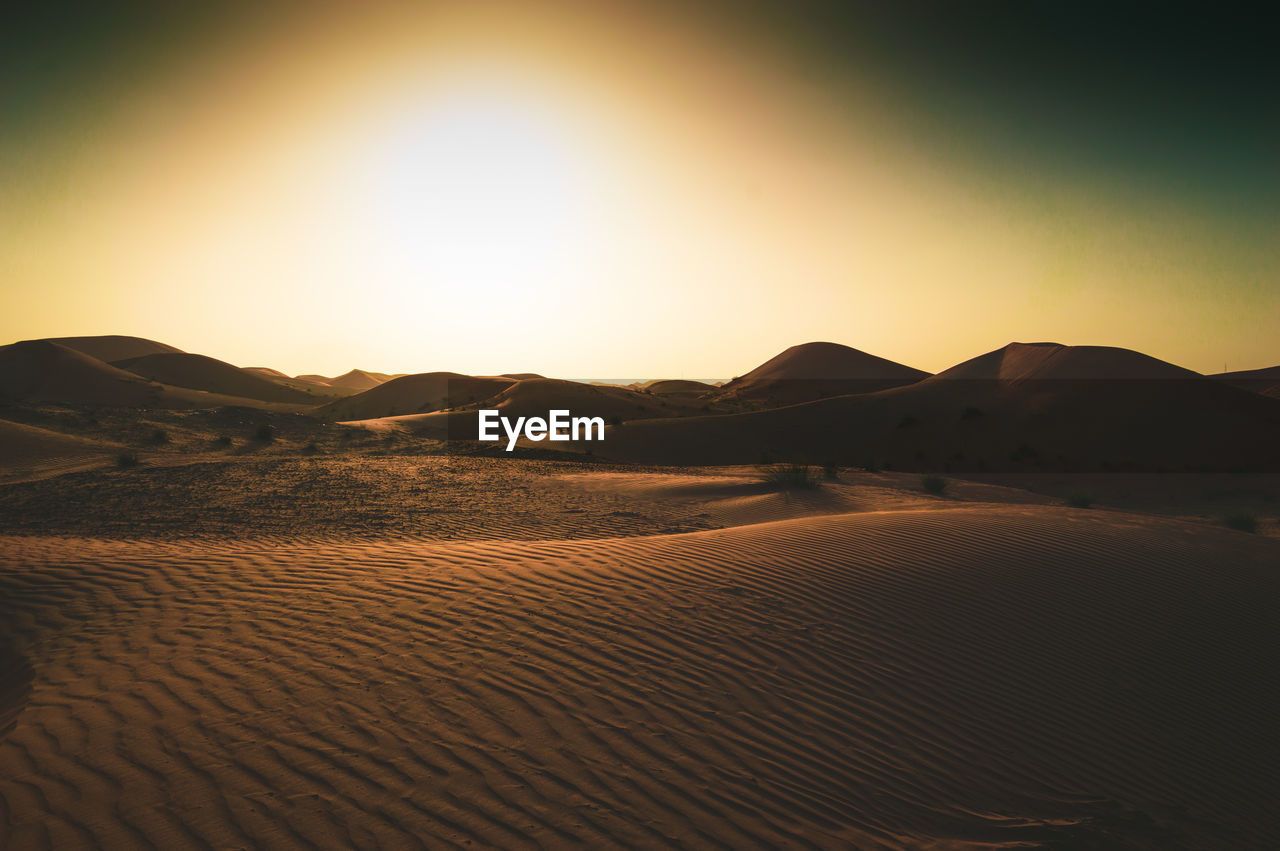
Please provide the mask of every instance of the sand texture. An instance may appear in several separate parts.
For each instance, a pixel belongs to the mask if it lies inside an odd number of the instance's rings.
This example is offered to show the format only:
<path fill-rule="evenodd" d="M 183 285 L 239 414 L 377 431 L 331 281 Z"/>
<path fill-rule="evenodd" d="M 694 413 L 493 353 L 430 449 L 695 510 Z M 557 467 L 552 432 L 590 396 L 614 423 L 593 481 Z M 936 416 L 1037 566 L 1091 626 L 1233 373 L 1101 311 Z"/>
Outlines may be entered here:
<path fill-rule="evenodd" d="M 298 543 L 287 540 L 123 541 L 46 537 L 2 540 L 0 714 L 21 707 L 0 747 L 0 846 L 20 848 L 592 847 L 791 848 L 1025 847 L 1260 848 L 1280 833 L 1280 740 L 1274 728 L 1280 564 L 1275 540 L 1168 520 L 1035 505 L 977 505 L 813 516 L 677 535 L 562 541 Z"/>

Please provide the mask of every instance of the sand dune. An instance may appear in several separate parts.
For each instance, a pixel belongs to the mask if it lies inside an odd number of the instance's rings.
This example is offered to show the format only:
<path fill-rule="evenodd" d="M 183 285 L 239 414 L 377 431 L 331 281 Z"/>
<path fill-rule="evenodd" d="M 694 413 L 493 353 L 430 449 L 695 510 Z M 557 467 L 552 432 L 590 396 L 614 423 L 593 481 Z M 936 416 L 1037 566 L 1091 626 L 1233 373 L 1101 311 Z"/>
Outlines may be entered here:
<path fill-rule="evenodd" d="M 275 369 L 263 367 L 243 367 L 242 371 L 263 377 L 281 386 L 311 394 L 312 400 L 321 401 L 352 395 L 357 391 L 344 387 L 335 387 L 328 384 L 329 379 L 321 377 L 319 381 L 309 376 L 291 377 Z"/>
<path fill-rule="evenodd" d="M 0 420 L 0 476 L 22 471 L 38 469 L 45 472 L 66 470 L 79 462 L 100 461 L 121 447 L 117 444 L 62 433 L 30 425 Z"/>
<path fill-rule="evenodd" d="M 1145 381 L 1162 380 L 1186 380 L 1200 378 L 1200 374 L 1132 350 L 1106 346 L 1068 346 L 1056 343 L 1019 343 L 1015 342 L 957 365 L 936 375 L 935 380 L 1013 381 L 1082 380 L 1098 381 L 1107 380 Z"/>
<path fill-rule="evenodd" d="M 599 456 L 646 463 L 739 464 L 773 460 L 795 460 L 809 463 L 890 464 L 897 469 L 972 471 L 1031 471 L 1036 470 L 1267 471 L 1280 469 L 1280 401 L 1249 393 L 1125 350 L 1012 345 L 922 381 L 882 392 L 831 399 L 765 411 L 670 421 L 639 422 L 610 430 L 605 443 L 592 447 Z"/>
<path fill-rule="evenodd" d="M 348 423 L 381 429 L 392 427 L 405 428 L 422 435 L 444 440 L 475 440 L 478 432 L 476 408 L 496 409 L 505 417 L 547 417 L 550 410 L 566 410 L 579 417 L 601 417 L 608 421 L 629 421 L 661 417 L 676 417 L 704 410 L 706 402 L 678 397 L 661 398 L 619 385 L 591 384 L 559 379 L 537 378 L 513 382 L 496 394 L 486 398 L 477 393 L 463 391 L 460 384 L 451 391 L 456 406 L 464 409 L 378 419 L 376 423 L 367 422 L 373 418 Z"/>
<path fill-rule="evenodd" d="M 152 354 L 173 353 L 181 353 L 181 349 L 165 344 L 143 338 L 115 335 L 48 338 L 42 341 L 59 344 L 106 362 L 141 357 Z"/>
<path fill-rule="evenodd" d="M 317 409 L 316 415 L 335 420 L 363 420 L 434 411 L 441 408 L 477 402 L 491 397 L 512 385 L 514 380 L 501 377 L 473 376 L 450 372 L 432 372 L 395 378 L 356 395 L 330 403 Z"/>
<path fill-rule="evenodd" d="M 1211 377 L 1229 384 L 1233 386 L 1275 398 L 1280 398 L 1280 366 L 1273 367 L 1216 374 Z"/>
<path fill-rule="evenodd" d="M 45 341 L 24 341 L 0 348 L 0 396 L 11 400 L 60 402 L 122 406 L 145 407 L 160 403 L 164 394 L 163 388 L 139 376 L 106 363 L 91 356 L 59 344 Z"/>
<path fill-rule="evenodd" d="M 260 375 L 264 377 L 275 379 L 285 379 L 290 377 L 278 370 L 266 367 L 242 367 L 243 371 Z"/>
<path fill-rule="evenodd" d="M 642 383 L 636 388 L 657 396 L 696 397 L 717 391 L 719 388 L 713 385 L 698 381 L 679 379 L 659 379 Z"/>
<path fill-rule="evenodd" d="M 116 361 L 114 365 L 144 377 L 170 385 L 218 394 L 262 401 L 301 404 L 314 404 L 318 401 L 315 396 L 298 389 L 287 387 L 272 379 L 207 356 L 184 353 L 162 353 L 131 359 Z"/>
<path fill-rule="evenodd" d="M 0 400 L 24 403 L 47 403 L 141 409 L 177 409 L 246 406 L 296 410 L 299 405 L 262 401 L 244 397 L 168 385 L 156 382 L 61 345 L 45 341 L 24 341 L 0 348 Z M 246 373 L 246 378 L 257 378 Z"/>
<path fill-rule="evenodd" d="M 490 407 L 498 408 L 506 416 L 545 416 L 550 409 L 567 409 L 577 416 L 597 416 L 627 420 L 670 415 L 700 408 L 660 399 L 656 400 L 631 388 L 614 385 L 589 384 L 559 379 L 540 378 L 519 381 L 495 396 Z"/>
<path fill-rule="evenodd" d="M 7 847 L 617 847 L 994 848 L 998 847 L 1263 848 L 1280 834 L 1273 672 L 1279 662 L 1280 575 L 1275 542 L 1229 531 L 1052 508 L 975 507 L 800 519 L 685 535 L 602 541 L 458 543 L 114 542 L 28 538 L 0 542 L 0 630 L 12 649 L 0 656 L 0 705 L 25 704 L 0 748 L 0 845 Z"/>
<path fill-rule="evenodd" d="M 400 376 L 370 372 L 358 369 L 353 369 L 343 375 L 328 379 L 327 382 L 330 386 L 349 389 L 360 392 L 370 389 Z"/>
<path fill-rule="evenodd" d="M 748 373 L 729 382 L 720 389 L 717 397 L 773 406 L 793 404 L 825 397 L 876 391 L 912 383 L 927 377 L 928 373 L 839 344 L 823 342 L 814 342 L 791 347 Z"/>

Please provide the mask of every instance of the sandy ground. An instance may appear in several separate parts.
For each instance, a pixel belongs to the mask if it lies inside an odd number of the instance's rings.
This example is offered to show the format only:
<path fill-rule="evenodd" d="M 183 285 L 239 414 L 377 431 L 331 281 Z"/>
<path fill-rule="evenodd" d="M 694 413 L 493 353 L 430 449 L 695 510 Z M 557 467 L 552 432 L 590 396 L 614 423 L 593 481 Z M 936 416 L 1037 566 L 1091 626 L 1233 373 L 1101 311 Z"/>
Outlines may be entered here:
<path fill-rule="evenodd" d="M 208 453 L 175 434 L 175 444 L 132 471 L 106 466 L 0 484 L 0 730 L 0 848 L 684 847 L 697 848 L 1265 848 L 1280 832 L 1280 742 L 1273 720 L 1280 652 L 1280 543 L 1268 537 L 1117 507 L 1070 509 L 1048 490 L 960 480 L 935 497 L 911 474 L 848 473 L 814 491 L 769 492 L 750 467 L 676 471 L 518 460 L 381 453 L 381 449 L 299 456 L 295 446 Z"/>

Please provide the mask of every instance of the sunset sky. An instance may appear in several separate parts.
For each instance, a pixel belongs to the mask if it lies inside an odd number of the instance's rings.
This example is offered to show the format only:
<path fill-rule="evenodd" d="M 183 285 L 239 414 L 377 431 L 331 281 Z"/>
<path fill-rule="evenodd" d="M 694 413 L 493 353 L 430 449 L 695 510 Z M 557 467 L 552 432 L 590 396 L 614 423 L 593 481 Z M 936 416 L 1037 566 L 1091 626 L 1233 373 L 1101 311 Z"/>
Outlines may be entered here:
<path fill-rule="evenodd" d="M 834 340 L 932 372 L 1013 340 L 1125 346 L 1205 372 L 1280 364 L 1280 122 L 1270 30 L 1239 15 L 1118 14 L 1101 5 L 515 2 L 433 4 L 173 5 L 53 6 L 0 24 L 0 344 L 35 337 L 116 333 L 147 337 L 243 365 L 336 375 L 353 367 L 389 371 L 535 372 L 574 377 L 730 377 L 801 341 Z"/>

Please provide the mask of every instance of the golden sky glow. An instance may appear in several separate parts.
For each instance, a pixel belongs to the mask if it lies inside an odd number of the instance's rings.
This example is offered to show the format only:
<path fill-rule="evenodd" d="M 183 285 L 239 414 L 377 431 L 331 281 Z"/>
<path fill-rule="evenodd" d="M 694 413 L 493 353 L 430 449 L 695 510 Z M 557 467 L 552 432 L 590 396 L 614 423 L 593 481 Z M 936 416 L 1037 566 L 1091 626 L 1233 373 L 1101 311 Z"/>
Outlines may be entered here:
<path fill-rule="evenodd" d="M 1015 339 L 1126 346 L 1206 372 L 1280 362 L 1273 331 L 1280 314 L 1275 221 L 1207 215 L 1202 208 L 1093 174 L 965 168 L 946 135 L 921 135 L 891 83 L 854 77 L 832 82 L 807 72 L 801 57 L 689 16 L 641 15 L 608 5 L 455 5 L 452 12 L 337 7 L 323 15 L 262 17 L 142 60 L 147 72 L 67 98 L 2 148 L 0 339 L 108 333 L 144 336 L 243 365 L 336 375 L 352 367 L 391 371 L 537 372 L 576 377 L 728 377 L 745 371 L 791 344 L 813 340 L 841 342 L 918 367 L 935 371 Z"/>

